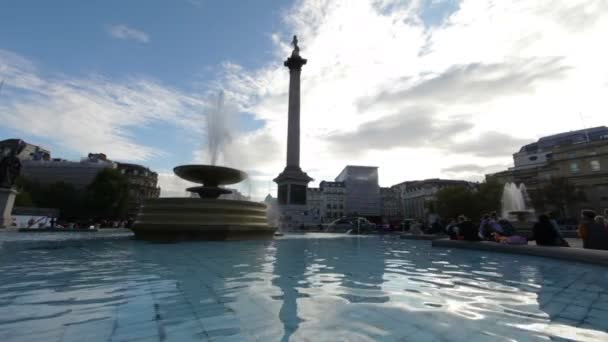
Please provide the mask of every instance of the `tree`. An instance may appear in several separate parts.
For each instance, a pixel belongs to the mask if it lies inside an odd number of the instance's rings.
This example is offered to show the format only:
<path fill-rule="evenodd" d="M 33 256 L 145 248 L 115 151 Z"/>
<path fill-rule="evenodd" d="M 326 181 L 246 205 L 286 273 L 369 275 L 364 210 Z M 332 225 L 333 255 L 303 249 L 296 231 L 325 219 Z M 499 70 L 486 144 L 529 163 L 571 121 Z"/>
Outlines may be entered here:
<path fill-rule="evenodd" d="M 434 206 L 438 214 L 444 218 L 454 218 L 460 215 L 464 215 L 474 220 L 479 220 L 483 215 L 500 209 L 503 185 L 495 179 L 489 179 L 487 182 L 481 183 L 476 190 L 466 186 L 454 186 L 445 188 L 439 191 L 436 195 Z"/>
<path fill-rule="evenodd" d="M 495 211 L 499 211 L 501 206 L 501 200 L 504 186 L 497 179 L 491 178 L 486 181 L 480 184 L 478 190 L 474 196 L 477 215 L 478 218 L 485 214 Z"/>
<path fill-rule="evenodd" d="M 536 202 L 543 202 L 554 207 L 559 211 L 560 215 L 564 217 L 568 215 L 568 207 L 573 204 L 581 201 L 585 201 L 586 199 L 585 193 L 567 180 L 567 179 L 559 177 L 561 178 L 552 178 L 549 183 L 542 187 L 538 192 Z"/>
<path fill-rule="evenodd" d="M 128 181 L 126 177 L 116 170 L 107 168 L 99 173 L 91 184 L 86 188 L 85 200 L 86 210 L 91 216 L 101 218 L 125 218 L 127 214 L 129 201 Z"/>
<path fill-rule="evenodd" d="M 474 194 L 468 187 L 461 186 L 445 187 L 436 193 L 435 209 L 440 216 L 444 218 L 455 218 L 460 215 L 464 215 L 470 217 L 474 217 L 476 209 L 475 207 Z"/>
<path fill-rule="evenodd" d="M 21 190 L 17 195 L 15 199 L 15 204 L 13 204 L 17 207 L 34 207 L 35 205 L 29 192 L 24 190 Z"/>
<path fill-rule="evenodd" d="M 45 208 L 54 208 L 58 209 L 62 218 L 78 218 L 83 217 L 82 206 L 82 202 L 83 194 L 72 185 L 64 182 L 59 182 L 51 184 L 42 184 L 20 177 L 16 182 L 20 193 L 16 199 L 16 206 L 23 206 Z"/>

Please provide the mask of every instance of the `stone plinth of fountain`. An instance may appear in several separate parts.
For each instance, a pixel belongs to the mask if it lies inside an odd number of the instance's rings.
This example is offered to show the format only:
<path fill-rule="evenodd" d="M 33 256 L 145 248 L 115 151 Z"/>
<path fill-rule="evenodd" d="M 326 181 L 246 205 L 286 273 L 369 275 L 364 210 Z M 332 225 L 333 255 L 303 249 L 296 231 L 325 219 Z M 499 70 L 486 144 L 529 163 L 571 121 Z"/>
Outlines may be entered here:
<path fill-rule="evenodd" d="M 230 240 L 264 238 L 272 237 L 276 229 L 268 226 L 266 215 L 266 205 L 258 202 L 234 200 L 219 200 L 218 196 L 232 192 L 220 186 L 241 182 L 248 177 L 245 172 L 231 168 L 208 165 L 183 165 L 174 168 L 174 173 L 181 178 L 203 185 L 187 188 L 188 191 L 198 194 L 199 198 L 169 198 L 147 199 L 142 205 L 132 228 L 136 238 L 148 240 Z"/>

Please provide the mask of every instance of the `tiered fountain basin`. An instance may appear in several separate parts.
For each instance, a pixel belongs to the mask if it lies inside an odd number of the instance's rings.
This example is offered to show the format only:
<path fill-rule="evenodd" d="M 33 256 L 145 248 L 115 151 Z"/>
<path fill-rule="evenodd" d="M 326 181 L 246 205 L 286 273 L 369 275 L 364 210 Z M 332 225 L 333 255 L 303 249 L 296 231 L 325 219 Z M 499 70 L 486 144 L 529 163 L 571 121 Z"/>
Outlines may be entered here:
<path fill-rule="evenodd" d="M 231 240 L 269 238 L 273 236 L 275 229 L 267 225 L 266 206 L 261 203 L 237 200 L 221 200 L 216 198 L 231 191 L 219 186 L 240 182 L 248 176 L 239 170 L 229 168 L 205 165 L 185 165 L 174 168 L 174 172 L 180 177 L 204 185 L 189 188 L 188 191 L 197 193 L 200 198 L 169 198 L 147 199 L 142 205 L 132 229 L 137 239 L 154 240 Z"/>

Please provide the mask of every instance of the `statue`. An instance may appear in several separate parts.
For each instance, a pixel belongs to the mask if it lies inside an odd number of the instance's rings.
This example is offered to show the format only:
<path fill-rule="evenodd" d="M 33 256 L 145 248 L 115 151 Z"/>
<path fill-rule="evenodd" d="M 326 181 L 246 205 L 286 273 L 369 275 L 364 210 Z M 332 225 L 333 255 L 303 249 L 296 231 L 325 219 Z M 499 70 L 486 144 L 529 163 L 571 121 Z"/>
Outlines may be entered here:
<path fill-rule="evenodd" d="M 293 39 L 291 44 L 292 44 L 294 48 L 291 56 L 294 57 L 299 56 L 299 52 L 300 50 L 298 44 L 297 36 L 295 35 L 294 34 Z"/>
<path fill-rule="evenodd" d="M 16 179 L 19 175 L 21 170 L 21 163 L 19 159 L 13 150 L 9 155 L 3 158 L 0 162 L 0 188 L 12 188 L 15 183 Z"/>

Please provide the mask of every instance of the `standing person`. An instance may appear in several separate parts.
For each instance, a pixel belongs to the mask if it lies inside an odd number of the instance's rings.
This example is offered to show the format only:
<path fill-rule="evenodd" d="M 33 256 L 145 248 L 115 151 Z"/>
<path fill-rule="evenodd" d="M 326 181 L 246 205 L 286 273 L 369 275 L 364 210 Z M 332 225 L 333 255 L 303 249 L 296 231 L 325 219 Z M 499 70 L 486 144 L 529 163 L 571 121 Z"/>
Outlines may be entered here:
<path fill-rule="evenodd" d="M 591 210 L 583 210 L 581 213 L 581 222 L 578 228 L 578 233 L 583 241 L 583 248 L 588 249 L 608 250 L 608 231 L 605 226 L 595 221 L 596 213 Z"/>
<path fill-rule="evenodd" d="M 537 245 L 542 246 L 557 246 L 561 245 L 561 238 L 557 234 L 553 226 L 550 221 L 549 216 L 542 214 L 538 216 L 538 221 L 534 224 L 532 237 L 529 239 L 530 241 L 535 240 Z"/>

